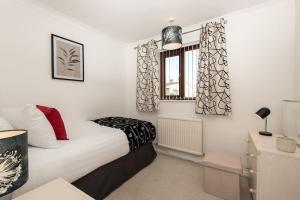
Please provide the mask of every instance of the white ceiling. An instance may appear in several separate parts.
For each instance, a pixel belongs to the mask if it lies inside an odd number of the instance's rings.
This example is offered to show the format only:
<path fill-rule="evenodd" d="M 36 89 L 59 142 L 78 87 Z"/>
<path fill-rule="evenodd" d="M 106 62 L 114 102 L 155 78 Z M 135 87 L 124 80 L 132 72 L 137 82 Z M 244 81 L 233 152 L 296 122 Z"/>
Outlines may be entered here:
<path fill-rule="evenodd" d="M 162 28 L 168 24 L 168 18 L 175 18 L 175 23 L 184 26 L 191 25 L 211 18 L 215 18 L 236 10 L 246 8 L 269 0 L 28 0 L 31 1 L 36 1 L 52 8 L 72 17 L 105 33 L 118 38 L 126 42 L 131 42 L 150 37 L 159 34 Z"/>

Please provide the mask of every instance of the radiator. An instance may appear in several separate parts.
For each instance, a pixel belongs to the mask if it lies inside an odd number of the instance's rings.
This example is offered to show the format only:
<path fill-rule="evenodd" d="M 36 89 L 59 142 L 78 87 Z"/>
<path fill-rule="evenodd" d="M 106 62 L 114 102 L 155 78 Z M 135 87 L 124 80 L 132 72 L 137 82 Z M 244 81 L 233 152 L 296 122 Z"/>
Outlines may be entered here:
<path fill-rule="evenodd" d="M 203 155 L 203 142 L 202 123 L 202 119 L 184 118 L 180 117 L 176 117 L 158 116 L 158 145 L 163 147 L 172 149 L 192 154 L 197 155 Z"/>

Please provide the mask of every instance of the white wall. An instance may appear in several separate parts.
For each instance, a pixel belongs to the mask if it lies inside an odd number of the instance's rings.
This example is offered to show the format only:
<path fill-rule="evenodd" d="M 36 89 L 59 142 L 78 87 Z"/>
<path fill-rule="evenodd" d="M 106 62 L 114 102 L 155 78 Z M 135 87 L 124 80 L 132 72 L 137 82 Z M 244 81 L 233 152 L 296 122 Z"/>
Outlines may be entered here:
<path fill-rule="evenodd" d="M 299 77 L 300 73 L 300 2 L 299 0 L 295 0 L 296 6 L 296 44 L 296 67 L 295 76 L 296 88 L 295 86 L 296 92 L 296 96 L 299 101 L 300 97 L 300 81 Z"/>
<path fill-rule="evenodd" d="M 200 116 L 194 114 L 194 102 L 175 102 L 161 101 L 159 114 L 178 114 L 191 115 L 204 119 L 205 147 L 205 151 L 223 151 L 241 154 L 245 151 L 247 134 L 248 130 L 255 130 L 263 127 L 263 121 L 255 118 L 253 113 L 263 106 L 269 107 L 272 111 L 269 121 L 269 130 L 275 133 L 280 133 L 281 129 L 281 101 L 284 99 L 289 99 L 294 97 L 294 39 L 295 35 L 294 26 L 294 0 L 288 0 L 286 1 L 276 1 L 230 14 L 224 17 L 229 21 L 226 28 L 229 60 L 230 82 L 231 86 L 232 108 L 233 112 L 231 117 Z M 136 66 L 136 53 L 133 47 L 140 42 L 128 45 L 124 51 L 126 55 L 127 79 L 127 91 L 128 97 L 127 101 L 128 115 L 150 120 L 155 123 L 157 114 L 142 114 L 135 111 L 135 88 Z M 184 42 L 198 39 L 198 34 L 187 37 L 184 35 Z M 185 27 L 183 31 L 200 27 L 200 23 L 189 27 Z M 159 36 L 154 36 L 155 39 L 159 39 Z"/>
<path fill-rule="evenodd" d="M 1 0 L 0 3 L 0 75 L 0 107 L 11 106 L 20 106 L 28 103 L 48 105 L 58 107 L 62 112 L 65 118 L 89 119 L 99 115 L 111 114 L 111 115 L 124 113 L 124 102 L 118 98 L 124 95 L 123 88 L 124 83 L 122 61 L 122 48 L 124 44 L 76 21 L 57 12 L 36 4 L 32 4 L 25 1 L 17 0 Z M 84 44 L 85 46 L 85 82 L 80 82 L 57 80 L 51 79 L 51 49 L 50 34 L 53 33 Z"/>
<path fill-rule="evenodd" d="M 1 0 L 0 5 L 0 60 L 0 106 L 18 106 L 28 103 L 41 104 L 58 107 L 62 112 L 65 118 L 73 118 L 88 119 L 98 115 L 127 115 L 148 120 L 156 123 L 157 114 L 147 114 L 135 112 L 136 53 L 133 48 L 137 43 L 125 45 L 118 41 L 57 12 L 19 0 Z M 194 102 L 175 102 L 161 101 L 159 114 L 171 114 L 190 115 L 204 119 L 205 145 L 206 151 L 216 150 L 242 154 L 245 148 L 245 141 L 248 129 L 258 129 L 263 127 L 263 122 L 255 118 L 252 113 L 263 106 L 269 106 L 272 111 L 269 121 L 270 132 L 279 133 L 281 129 L 281 100 L 294 98 L 295 72 L 295 0 L 277 0 L 259 6 L 230 14 L 224 17 L 228 20 L 226 31 L 227 33 L 230 77 L 233 113 L 231 117 L 198 116 L 194 114 Z M 50 36 L 51 32 L 82 43 L 85 47 L 85 82 L 78 82 L 55 80 L 51 80 L 51 55 Z M 198 33 L 184 36 L 184 42 L 194 41 L 198 39 Z M 185 27 L 184 30 L 199 28 L 199 23 L 189 27 Z M 152 38 L 159 39 L 159 35 Z M 300 37 L 298 32 L 298 43 Z"/>

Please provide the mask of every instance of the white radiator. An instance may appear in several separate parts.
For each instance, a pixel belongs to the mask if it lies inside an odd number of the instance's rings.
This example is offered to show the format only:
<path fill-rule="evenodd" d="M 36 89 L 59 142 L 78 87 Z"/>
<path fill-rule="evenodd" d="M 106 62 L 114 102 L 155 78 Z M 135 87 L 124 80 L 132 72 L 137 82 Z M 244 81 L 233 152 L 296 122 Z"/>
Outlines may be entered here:
<path fill-rule="evenodd" d="M 202 124 L 202 120 L 200 119 L 187 118 L 162 116 L 158 116 L 158 145 L 164 147 L 180 151 L 197 155 L 203 155 L 203 141 Z"/>

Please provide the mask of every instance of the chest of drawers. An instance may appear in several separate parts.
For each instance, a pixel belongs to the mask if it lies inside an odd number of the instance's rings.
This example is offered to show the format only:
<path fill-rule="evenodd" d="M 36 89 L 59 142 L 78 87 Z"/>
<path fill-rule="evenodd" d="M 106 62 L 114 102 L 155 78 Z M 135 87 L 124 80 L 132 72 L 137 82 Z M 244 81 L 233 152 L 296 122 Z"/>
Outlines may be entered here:
<path fill-rule="evenodd" d="M 276 139 L 279 135 L 275 135 L 271 137 L 262 136 L 255 132 L 249 132 L 248 146 L 248 150 L 246 153 L 248 165 L 249 179 L 250 191 L 252 194 L 254 200 L 300 200 L 300 150 L 298 146 L 296 153 L 288 153 L 282 152 L 277 150 L 276 145 Z"/>

